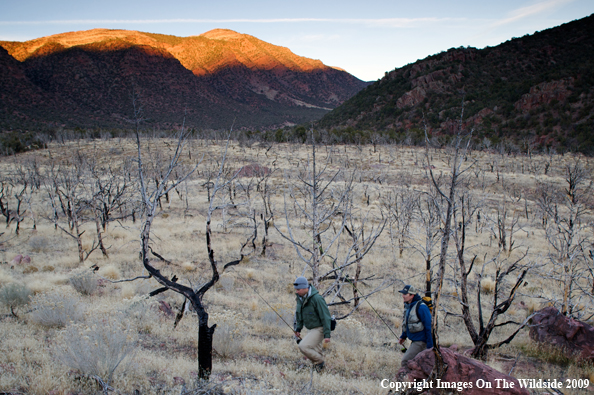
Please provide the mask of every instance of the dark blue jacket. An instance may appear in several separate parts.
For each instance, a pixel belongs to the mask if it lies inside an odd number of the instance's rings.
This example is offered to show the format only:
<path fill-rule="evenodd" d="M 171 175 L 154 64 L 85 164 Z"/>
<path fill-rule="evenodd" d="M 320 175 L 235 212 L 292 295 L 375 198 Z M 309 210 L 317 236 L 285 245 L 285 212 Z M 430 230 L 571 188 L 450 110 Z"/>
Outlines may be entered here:
<path fill-rule="evenodd" d="M 433 341 L 431 331 L 431 314 L 429 309 L 424 303 L 420 303 L 418 310 L 418 316 L 424 326 L 424 330 L 416 333 L 410 333 L 407 328 L 403 328 L 401 338 L 408 339 L 412 341 L 422 341 L 427 343 L 427 347 L 428 349 L 433 347 Z M 411 308 L 414 308 L 417 303 L 421 302 L 422 298 L 417 294 L 410 303 L 405 303 L 406 313 L 407 320 L 410 313 Z"/>

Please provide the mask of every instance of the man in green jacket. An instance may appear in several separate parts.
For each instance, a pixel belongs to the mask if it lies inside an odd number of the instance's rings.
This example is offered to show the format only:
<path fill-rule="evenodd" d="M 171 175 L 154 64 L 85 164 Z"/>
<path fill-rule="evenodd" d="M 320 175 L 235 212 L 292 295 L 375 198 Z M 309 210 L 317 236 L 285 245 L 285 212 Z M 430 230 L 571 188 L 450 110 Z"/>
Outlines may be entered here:
<path fill-rule="evenodd" d="M 298 344 L 301 352 L 314 363 L 315 369 L 320 373 L 324 367 L 324 359 L 321 353 L 322 349 L 322 342 L 326 343 L 330 343 L 331 331 L 331 316 L 327 305 L 324 299 L 313 286 L 309 285 L 305 277 L 298 277 L 293 284 L 295 289 L 297 305 L 296 309 L 295 334 L 301 340 Z M 309 330 L 304 338 L 301 338 L 301 331 L 304 326 Z"/>

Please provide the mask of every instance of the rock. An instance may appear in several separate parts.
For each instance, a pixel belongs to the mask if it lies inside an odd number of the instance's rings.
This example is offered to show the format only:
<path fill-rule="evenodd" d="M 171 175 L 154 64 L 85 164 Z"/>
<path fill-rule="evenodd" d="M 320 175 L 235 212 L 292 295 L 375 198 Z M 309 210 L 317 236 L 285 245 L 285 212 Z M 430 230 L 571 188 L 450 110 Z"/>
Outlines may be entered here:
<path fill-rule="evenodd" d="M 256 163 L 253 163 L 242 167 L 237 173 L 237 177 L 263 177 L 271 173 L 271 169 L 265 166 L 262 166 Z"/>
<path fill-rule="evenodd" d="M 23 258 L 24 257 L 20 254 L 16 256 L 15 256 L 11 262 L 11 264 L 20 264 Z"/>
<path fill-rule="evenodd" d="M 169 317 L 171 317 L 175 316 L 175 314 L 168 303 L 164 301 L 160 301 L 159 304 L 159 310 L 165 315 Z"/>
<path fill-rule="evenodd" d="M 396 107 L 400 109 L 407 107 L 411 107 L 423 101 L 427 94 L 426 90 L 419 86 L 418 86 L 413 89 L 409 91 L 404 94 L 397 100 Z"/>
<path fill-rule="evenodd" d="M 31 259 L 30 256 L 26 255 L 22 257 L 21 263 L 24 264 L 29 264 L 31 263 Z"/>
<path fill-rule="evenodd" d="M 587 360 L 594 361 L 594 328 L 587 324 L 565 316 L 553 307 L 547 307 L 536 313 L 531 320 L 529 335 L 532 340 L 541 343 L 545 343 L 562 350 L 567 357 L 578 356 Z"/>
<path fill-rule="evenodd" d="M 570 77 L 571 78 L 547 82 L 544 82 L 530 88 L 529 93 L 523 95 L 514 105 L 515 108 L 526 113 L 544 104 L 550 104 L 551 100 L 556 100 L 562 102 L 571 95 L 571 90 L 568 88 L 573 85 L 574 79 Z"/>
<path fill-rule="evenodd" d="M 440 347 L 445 362 L 448 366 L 446 373 L 441 380 L 442 388 L 446 388 L 450 383 L 454 385 L 451 393 L 463 393 L 467 395 L 498 394 L 515 394 L 529 395 L 528 390 L 520 388 L 520 384 L 517 379 L 502 373 L 478 361 L 457 353 L 456 346 L 450 348 Z M 430 349 L 422 352 L 400 369 L 397 374 L 398 380 L 407 382 L 420 381 L 428 378 L 433 368 L 435 359 L 434 352 Z M 424 393 L 439 394 L 435 388 Z M 480 388 L 481 383 L 485 383 L 485 388 Z M 504 389 L 504 382 L 509 385 Z M 460 385 L 467 387 L 460 390 Z M 489 384 L 493 388 L 486 388 Z"/>
<path fill-rule="evenodd" d="M 184 385 L 186 384 L 184 379 L 181 377 L 173 377 L 174 385 Z"/>

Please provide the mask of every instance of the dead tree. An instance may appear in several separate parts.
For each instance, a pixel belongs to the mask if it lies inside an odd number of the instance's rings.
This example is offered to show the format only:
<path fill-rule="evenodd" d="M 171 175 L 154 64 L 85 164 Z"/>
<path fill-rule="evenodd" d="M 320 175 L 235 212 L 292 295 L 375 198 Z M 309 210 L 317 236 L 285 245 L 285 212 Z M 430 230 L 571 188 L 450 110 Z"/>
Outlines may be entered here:
<path fill-rule="evenodd" d="M 352 194 L 348 202 L 346 217 L 347 221 L 344 225 L 344 232 L 349 236 L 343 240 L 339 239 L 334 249 L 327 255 L 332 259 L 333 269 L 321 276 L 321 280 L 334 280 L 331 286 L 323 292 L 323 296 L 334 293 L 334 299 L 339 296 L 342 300 L 341 290 L 345 285 L 352 288 L 355 307 L 359 306 L 360 298 L 359 283 L 362 279 L 363 258 L 369 253 L 385 228 L 388 220 L 381 209 L 378 213 L 369 210 L 365 211 L 357 208 Z"/>
<path fill-rule="evenodd" d="M 12 189 L 10 183 L 3 179 L 0 183 L 0 212 L 5 218 L 7 229 L 10 225 L 10 211 L 9 207 L 10 197 L 12 194 Z"/>
<path fill-rule="evenodd" d="M 327 155 L 325 163 L 321 167 L 318 161 L 316 143 L 312 133 L 312 148 L 311 155 L 294 180 L 286 173 L 287 192 L 285 196 L 284 214 L 287 228 L 286 232 L 280 230 L 276 223 L 274 225 L 279 234 L 293 245 L 300 260 L 306 264 L 303 273 L 309 268 L 311 270 L 312 284 L 317 288 L 321 279 L 320 266 L 322 260 L 326 258 L 342 233 L 347 220 L 349 196 L 352 192 L 353 179 L 352 175 L 342 178 L 342 170 L 338 170 L 329 174 L 330 155 Z M 292 205 L 296 218 L 292 221 L 290 217 L 289 201 Z M 304 228 L 304 233 L 297 233 L 298 228 Z"/>
<path fill-rule="evenodd" d="M 445 180 L 439 180 L 434 173 L 429 154 L 429 140 L 427 128 L 425 128 L 426 146 L 426 168 L 428 172 L 429 186 L 435 192 L 431 195 L 436 197 L 435 204 L 440 207 L 439 214 L 441 225 L 441 243 L 437 274 L 434 280 L 435 288 L 433 295 L 433 308 L 432 333 L 434 346 L 433 351 L 435 355 L 435 364 L 430 375 L 431 380 L 441 379 L 446 372 L 447 368 L 440 351 L 438 331 L 438 322 L 439 306 L 445 276 L 448 248 L 452 230 L 452 224 L 456 203 L 456 198 L 462 175 L 470 166 L 464 169 L 462 167 L 463 160 L 468 150 L 472 134 L 472 130 L 466 137 L 463 133 L 463 116 L 464 112 L 462 107 L 457 134 L 454 137 L 452 151 L 447 157 L 450 168 L 450 173 L 444 176 Z"/>
<path fill-rule="evenodd" d="M 578 318 L 583 314 L 583 308 L 578 307 L 580 298 L 587 297 L 590 301 L 584 305 L 591 304 L 590 287 L 585 282 L 589 272 L 586 251 L 592 240 L 587 231 L 588 225 L 585 221 L 585 217 L 590 211 L 587 203 L 592 191 L 592 182 L 588 172 L 578 159 L 573 165 L 567 165 L 565 169 L 565 179 L 566 185 L 564 189 L 557 188 L 544 182 L 539 183 L 537 203 L 542 215 L 546 220 L 542 220 L 546 233 L 546 238 L 550 248 L 549 256 L 550 267 L 542 274 L 561 286 L 553 288 L 563 290 L 559 301 L 552 301 L 559 305 L 562 314 Z"/>
<path fill-rule="evenodd" d="M 256 189 L 262 201 L 262 208 L 261 217 L 264 227 L 264 232 L 261 243 L 262 247 L 261 256 L 265 256 L 269 237 L 269 230 L 274 220 L 274 211 L 271 202 L 271 198 L 276 191 L 277 188 L 275 184 L 271 179 L 271 177 L 277 169 L 273 169 L 269 171 L 263 171 L 258 174 L 256 178 Z"/>
<path fill-rule="evenodd" d="M 208 379 L 212 370 L 212 342 L 216 324 L 209 326 L 208 320 L 209 316 L 202 301 L 204 294 L 218 282 L 220 274 L 219 267 L 212 244 L 213 234 L 211 224 L 213 214 L 223 208 L 216 205 L 222 192 L 227 188 L 230 181 L 223 179 L 223 167 L 225 163 L 228 141 L 224 151 L 219 172 L 214 180 L 209 201 L 209 207 L 206 218 L 206 246 L 212 274 L 209 281 L 195 288 L 184 285 L 180 282 L 166 277 L 155 265 L 151 258 L 151 254 L 158 256 L 151 250 L 151 227 L 161 198 L 189 177 L 196 169 L 198 164 L 189 170 L 178 172 L 178 178 L 174 179 L 175 170 L 180 168 L 180 158 L 186 142 L 187 134 L 183 127 L 179 133 L 176 146 L 169 162 L 158 182 L 151 188 L 145 176 L 146 171 L 144 167 L 139 127 L 140 114 L 135 102 L 136 122 L 136 139 L 138 151 L 138 173 L 142 203 L 144 207 L 144 219 L 141 234 L 142 261 L 144 267 L 155 280 L 168 290 L 181 294 L 192 306 L 197 313 L 199 322 L 198 329 L 198 376 L 202 379 Z M 244 257 L 244 249 L 248 243 L 247 241 L 240 249 L 238 260 L 227 263 L 223 269 L 229 266 L 238 264 Z"/>
<path fill-rule="evenodd" d="M 27 210 L 24 206 L 24 204 L 28 195 L 27 190 L 29 189 L 28 180 L 24 179 L 26 180 L 21 180 L 22 184 L 14 181 L 15 186 L 17 187 L 15 192 L 14 197 L 16 201 L 16 206 L 14 211 L 12 211 L 11 216 L 12 220 L 16 223 L 15 228 L 15 234 L 18 235 L 20 231 L 20 224 L 25 218 L 24 216 Z"/>
<path fill-rule="evenodd" d="M 357 208 L 355 192 L 353 188 L 354 172 L 344 175 L 342 170 L 329 171 L 332 161 L 333 149 L 327 150 L 324 162 L 320 166 L 314 133 L 312 130 L 312 146 L 311 155 L 301 168 L 295 180 L 286 173 L 287 188 L 284 211 L 287 230 L 282 232 L 275 222 L 275 229 L 293 245 L 299 258 L 306 264 L 303 274 L 310 268 L 313 285 L 319 289 L 322 281 L 333 281 L 328 288 L 319 292 L 325 296 L 333 294 L 333 300 L 337 297 L 346 302 L 341 293 L 345 286 L 353 291 L 355 305 L 359 306 L 360 298 L 358 287 L 361 277 L 363 260 L 385 228 L 387 219 L 381 209 L 364 211 Z M 333 267 L 324 273 L 319 270 L 323 260 Z M 289 202 L 292 203 L 294 216 L 290 218 Z"/>
<path fill-rule="evenodd" d="M 67 163 L 57 166 L 51 166 L 46 176 L 44 185 L 52 206 L 53 216 L 46 219 L 53 223 L 56 228 L 61 230 L 77 243 L 79 262 L 82 263 L 100 246 L 94 238 L 91 246 L 87 251 L 83 246 L 82 237 L 85 232 L 82 228 L 85 223 L 89 222 L 89 199 L 84 171 L 84 159 L 79 152 L 77 153 L 74 164 Z M 62 223 L 64 218 L 67 223 Z"/>
<path fill-rule="evenodd" d="M 514 206 L 519 203 L 522 197 L 521 193 L 511 185 L 508 185 L 507 181 L 502 176 L 501 181 L 503 199 L 498 202 L 495 209 L 494 216 L 491 221 L 492 223 L 491 231 L 493 236 L 497 239 L 499 249 L 509 254 L 513 251 L 515 242 L 514 237 L 517 232 L 522 229 L 519 222 L 521 210 Z"/>
<path fill-rule="evenodd" d="M 127 207 L 131 205 L 136 185 L 127 175 L 131 172 L 129 162 L 124 162 L 121 167 L 115 168 L 109 165 L 105 166 L 100 166 L 94 161 L 88 164 L 88 169 L 92 180 L 89 186 L 90 190 L 88 205 L 93 214 L 96 230 L 98 246 L 102 252 L 103 256 L 108 257 L 107 249 L 104 244 L 102 234 L 106 232 L 110 223 L 130 217 L 132 212 Z"/>
<path fill-rule="evenodd" d="M 411 238 L 412 248 L 423 257 L 425 263 L 426 283 L 425 296 L 430 297 L 432 292 L 431 287 L 433 264 L 437 247 L 439 246 L 441 232 L 439 210 L 436 197 L 432 194 L 433 190 L 429 192 L 415 195 L 413 211 L 418 227 L 416 233 L 421 234 L 417 237 Z"/>
<path fill-rule="evenodd" d="M 393 245 L 397 243 L 399 256 L 402 257 L 406 245 L 410 239 L 411 226 L 414 215 L 415 204 L 418 200 L 418 195 L 410 190 L 400 190 L 394 189 L 389 192 L 382 202 L 388 214 L 388 228 Z"/>
<path fill-rule="evenodd" d="M 13 196 L 15 205 L 13 205 L 14 209 L 10 210 L 2 204 L 2 194 L 0 190 L 0 205 L 2 212 L 8 214 L 7 225 L 12 222 L 16 222 L 15 234 L 19 234 L 21 221 L 23 223 L 27 210 L 32 223 L 32 228 L 35 229 L 37 224 L 32 202 L 33 196 L 40 188 L 41 178 L 38 164 L 34 159 L 23 163 L 15 164 L 15 168 L 11 175 L 7 178 L 8 183 L 12 186 Z"/>
<path fill-rule="evenodd" d="M 0 212 L 5 218 L 6 224 L 6 228 L 10 228 L 11 224 L 15 223 L 15 233 L 18 237 L 20 230 L 20 224 L 25 218 L 26 209 L 25 204 L 29 195 L 29 179 L 22 179 L 16 175 L 12 175 L 3 180 L 2 181 L 0 187 Z"/>
<path fill-rule="evenodd" d="M 461 308 L 461 314 L 446 313 L 461 317 L 474 344 L 471 357 L 485 360 L 489 350 L 508 344 L 527 323 L 528 318 L 521 323 L 508 320 L 501 323 L 500 319 L 507 311 L 516 297 L 518 289 L 523 283 L 528 272 L 534 267 L 533 263 L 522 264 L 528 254 L 528 250 L 520 257 L 509 262 L 505 259 L 501 259 L 502 250 L 492 259 L 487 260 L 485 255 L 481 271 L 476 274 L 477 280 L 473 282 L 469 280 L 477 258 L 475 254 L 469 265 L 466 258 L 467 250 L 466 242 L 468 230 L 472 228 L 471 224 L 476 212 L 481 208 L 483 203 L 466 190 L 459 193 L 454 216 L 455 220 L 458 224 L 453 233 L 453 237 L 456 248 L 457 267 L 455 271 L 461 278 L 458 282 L 457 275 L 454 280 L 457 290 L 457 295 Z M 485 270 L 493 266 L 495 271 L 493 288 L 484 293 L 492 293 L 492 302 L 488 319 L 485 320 L 482 296 L 483 292 L 482 280 L 486 277 Z M 519 327 L 504 340 L 494 343 L 488 343 L 494 329 L 513 324 Z M 476 315 L 474 318 L 468 291 L 473 287 L 476 291 Z M 508 277 L 517 274 L 511 285 L 508 282 Z M 474 323 L 478 321 L 478 329 Z"/>

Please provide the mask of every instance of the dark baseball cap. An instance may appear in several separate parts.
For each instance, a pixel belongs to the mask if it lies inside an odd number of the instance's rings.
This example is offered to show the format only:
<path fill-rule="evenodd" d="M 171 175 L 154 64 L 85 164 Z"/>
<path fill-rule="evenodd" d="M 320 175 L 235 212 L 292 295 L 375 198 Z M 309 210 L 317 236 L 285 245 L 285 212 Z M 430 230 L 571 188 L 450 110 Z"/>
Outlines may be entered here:
<path fill-rule="evenodd" d="M 405 285 L 403 289 L 398 291 L 399 292 L 403 294 L 416 294 L 417 292 L 416 288 L 415 288 L 411 285 Z"/>

